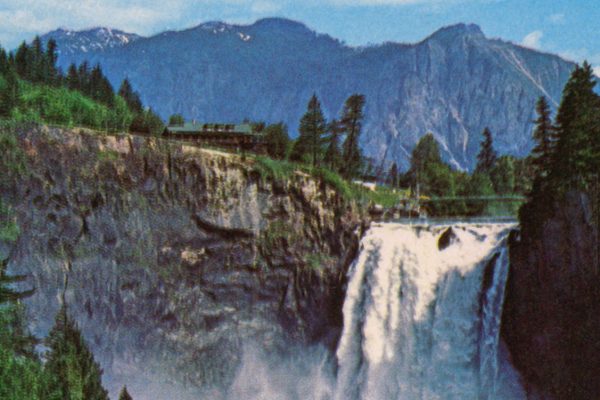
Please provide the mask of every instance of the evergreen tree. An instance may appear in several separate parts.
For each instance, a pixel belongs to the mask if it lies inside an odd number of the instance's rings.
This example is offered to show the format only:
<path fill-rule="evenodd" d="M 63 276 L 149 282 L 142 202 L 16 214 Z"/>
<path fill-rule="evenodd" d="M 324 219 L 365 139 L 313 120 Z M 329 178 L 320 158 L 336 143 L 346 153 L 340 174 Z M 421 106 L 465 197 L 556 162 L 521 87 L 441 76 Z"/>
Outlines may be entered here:
<path fill-rule="evenodd" d="M 155 136 L 162 134 L 165 126 L 162 120 L 152 109 L 148 108 L 141 113 L 136 115 L 133 120 L 129 128 L 130 132 L 146 133 Z"/>
<path fill-rule="evenodd" d="M 494 166 L 489 172 L 489 176 L 493 186 L 495 193 L 505 195 L 514 193 L 515 185 L 515 161 L 514 157 L 505 155 L 498 158 Z"/>
<path fill-rule="evenodd" d="M 46 69 L 45 75 L 44 82 L 50 85 L 55 85 L 59 83 L 59 79 L 60 77 L 59 72 L 56 66 L 57 56 L 57 44 L 54 39 L 50 39 L 47 43 L 45 59 Z"/>
<path fill-rule="evenodd" d="M 388 173 L 388 182 L 391 187 L 394 188 L 398 187 L 399 175 L 397 164 L 394 162 L 390 168 L 389 172 Z"/>
<path fill-rule="evenodd" d="M 536 127 L 533 134 L 536 145 L 532 151 L 532 161 L 535 169 L 538 175 L 546 176 L 548 174 L 550 167 L 553 148 L 553 132 L 554 128 L 551 119 L 551 114 L 549 106 L 545 97 L 541 96 L 536 105 L 536 110 L 538 117 L 535 121 Z"/>
<path fill-rule="evenodd" d="M 287 131 L 287 127 L 282 123 L 268 125 L 264 130 L 264 139 L 268 155 L 272 158 L 277 159 L 285 159 L 286 152 L 290 139 Z"/>
<path fill-rule="evenodd" d="M 493 184 L 488 174 L 479 172 L 475 172 L 470 176 L 466 192 L 462 194 L 468 197 L 490 196 L 494 195 L 494 191 Z M 469 216 L 480 215 L 485 212 L 488 206 L 485 202 L 477 201 L 466 201 L 466 214 Z"/>
<path fill-rule="evenodd" d="M 4 75 L 8 70 L 10 64 L 9 63 L 8 55 L 6 51 L 0 45 L 0 75 Z"/>
<path fill-rule="evenodd" d="M 9 65 L 4 75 L 5 81 L 5 85 L 0 92 L 0 116 L 6 117 L 10 116 L 13 109 L 19 104 L 20 90 L 19 82 L 17 74 L 13 68 Z"/>
<path fill-rule="evenodd" d="M 121 84 L 118 93 L 126 102 L 131 111 L 136 114 L 139 114 L 143 112 L 143 106 L 138 93 L 133 90 L 132 86 L 126 77 Z"/>
<path fill-rule="evenodd" d="M 305 113 L 300 122 L 299 132 L 300 136 L 305 142 L 311 161 L 311 165 L 316 166 L 318 165 L 322 150 L 321 147 L 323 139 L 323 136 L 326 130 L 326 123 L 322 112 L 320 103 L 315 94 L 313 94 L 308 104 L 306 113 Z"/>
<path fill-rule="evenodd" d="M 66 80 L 66 85 L 68 89 L 74 90 L 81 91 L 80 77 L 76 66 L 73 62 L 69 67 L 68 70 Z"/>
<path fill-rule="evenodd" d="M 90 78 L 90 74 L 89 65 L 87 61 L 85 61 L 79 65 L 78 70 L 78 74 L 79 90 L 85 95 L 91 96 Z"/>
<path fill-rule="evenodd" d="M 573 72 L 563 91 L 563 97 L 556 118 L 556 131 L 555 135 L 556 145 L 552 158 L 551 177 L 553 187 L 565 189 L 570 188 L 585 189 L 598 173 L 600 166 L 600 97 L 594 92 L 595 80 L 591 66 L 586 62 L 581 66 L 577 66 Z"/>
<path fill-rule="evenodd" d="M 340 172 L 346 178 L 350 178 L 356 175 L 360 170 L 362 162 L 362 157 L 359 145 L 359 137 L 361 132 L 363 115 L 363 109 L 365 102 L 365 95 L 355 94 L 349 97 L 346 101 L 344 107 L 341 120 L 341 124 L 346 135 L 342 152 L 343 164 Z"/>
<path fill-rule="evenodd" d="M 290 160 L 296 162 L 306 162 L 306 163 L 310 162 L 310 147 L 309 138 L 301 135 L 294 141 L 290 155 Z"/>
<path fill-rule="evenodd" d="M 495 163 L 497 158 L 497 154 L 493 148 L 493 142 L 492 135 L 489 129 L 486 127 L 483 132 L 484 139 L 481 143 L 480 151 L 477 156 L 478 162 L 476 168 L 476 172 L 483 173 L 489 173 L 493 167 Z"/>
<path fill-rule="evenodd" d="M 340 138 L 343 132 L 343 130 L 339 122 L 335 119 L 329 123 L 328 128 L 329 135 L 327 148 L 324 157 L 324 161 L 328 168 L 334 171 L 338 172 L 341 166 L 342 158 L 340 148 Z"/>
<path fill-rule="evenodd" d="M 89 83 L 89 95 L 94 99 L 110 107 L 114 106 L 114 91 L 110 83 L 103 73 L 100 65 L 96 63 L 96 65 L 92 70 L 90 74 Z"/>
<path fill-rule="evenodd" d="M 259 133 L 263 131 L 266 127 L 266 123 L 263 121 L 260 121 L 251 123 L 252 129 L 255 133 Z"/>
<path fill-rule="evenodd" d="M 36 339 L 28 332 L 27 323 L 23 306 L 19 303 L 0 306 L 0 399 L 7 400 L 47 400 L 43 394 L 44 376 L 41 363 L 35 351 Z"/>
<path fill-rule="evenodd" d="M 45 368 L 49 378 L 48 384 L 46 388 L 47 398 L 70 400 L 108 400 L 107 391 L 101 386 L 101 379 L 102 371 L 95 361 L 74 321 L 68 315 L 66 307 L 64 304 L 57 315 L 55 323 L 46 340 L 49 351 Z"/>
<path fill-rule="evenodd" d="M 450 167 L 442 161 L 440 154 L 438 142 L 430 132 L 421 138 L 413 150 L 411 156 L 411 165 L 407 175 L 407 180 L 413 191 L 423 194 L 438 196 L 451 196 L 455 194 L 454 183 Z"/>
<path fill-rule="evenodd" d="M 22 42 L 15 53 L 14 60 L 16 72 L 20 77 L 24 79 L 28 79 L 30 62 L 29 58 L 29 49 L 26 43 Z"/>
<path fill-rule="evenodd" d="M 43 46 L 40 38 L 37 35 L 32 42 L 29 51 L 28 67 L 29 71 L 26 79 L 36 83 L 45 83 L 46 73 L 47 67 L 44 52 Z"/>
<path fill-rule="evenodd" d="M 128 392 L 126 386 L 124 386 L 119 396 L 119 400 L 133 400 L 132 398 Z"/>
<path fill-rule="evenodd" d="M 184 117 L 180 114 L 174 114 L 169 117 L 169 120 L 168 125 L 173 126 L 183 126 L 185 123 Z M 125 98 L 125 97 L 121 95 L 121 89 L 123 88 L 123 84 L 121 88 L 119 91 L 119 95 L 120 95 Z"/>
<path fill-rule="evenodd" d="M 424 171 L 427 165 L 438 165 L 443 163 L 440 154 L 439 145 L 433 134 L 429 133 L 421 138 L 411 153 L 411 166 L 408 173 L 411 173 L 420 171 Z"/>

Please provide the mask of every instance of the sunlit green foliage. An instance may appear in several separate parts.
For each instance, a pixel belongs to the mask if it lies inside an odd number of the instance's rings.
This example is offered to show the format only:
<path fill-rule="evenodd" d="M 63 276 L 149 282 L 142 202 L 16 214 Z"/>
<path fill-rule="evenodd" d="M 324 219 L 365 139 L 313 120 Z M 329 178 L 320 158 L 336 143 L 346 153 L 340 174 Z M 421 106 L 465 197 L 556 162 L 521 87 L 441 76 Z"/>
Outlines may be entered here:
<path fill-rule="evenodd" d="M 410 187 L 415 196 L 425 196 L 424 207 L 427 213 L 434 216 L 467 216 L 490 215 L 514 215 L 520 203 L 517 199 L 511 199 L 515 194 L 524 193 L 522 188 L 528 185 L 523 167 L 526 163 L 511 156 L 496 157 L 491 141 L 491 135 L 486 129 L 485 139 L 482 144 L 482 148 L 479 166 L 472 175 L 454 170 L 442 160 L 438 144 L 434 136 L 430 134 L 423 136 L 414 149 L 411 158 L 411 167 L 401 180 L 401 184 Z M 498 196 L 503 196 L 508 198 L 493 200 Z"/>
<path fill-rule="evenodd" d="M 107 131 L 122 131 L 127 129 L 132 120 L 133 116 L 122 98 L 115 96 L 112 107 L 98 103 L 78 92 L 67 89 L 63 87 L 58 88 L 46 86 L 34 85 L 23 82 L 19 105 L 12 112 L 11 117 L 17 121 L 29 121 L 42 122 L 70 127 L 75 126 L 84 126 Z"/>
<path fill-rule="evenodd" d="M 45 50 L 39 37 L 36 37 L 29 46 L 24 41 L 15 52 L 8 55 L 0 46 L 0 117 L 21 121 L 53 124 L 70 127 L 75 126 L 82 126 L 110 132 L 128 130 L 133 121 L 137 123 L 135 127 L 143 127 L 144 131 L 155 135 L 162 132 L 163 124 L 159 117 L 150 110 L 144 110 L 138 93 L 134 91 L 127 79 L 124 80 L 117 95 L 99 64 L 92 67 L 85 61 L 78 66 L 72 64 L 68 69 L 66 77 L 56 66 L 57 54 L 56 43 L 50 39 Z"/>

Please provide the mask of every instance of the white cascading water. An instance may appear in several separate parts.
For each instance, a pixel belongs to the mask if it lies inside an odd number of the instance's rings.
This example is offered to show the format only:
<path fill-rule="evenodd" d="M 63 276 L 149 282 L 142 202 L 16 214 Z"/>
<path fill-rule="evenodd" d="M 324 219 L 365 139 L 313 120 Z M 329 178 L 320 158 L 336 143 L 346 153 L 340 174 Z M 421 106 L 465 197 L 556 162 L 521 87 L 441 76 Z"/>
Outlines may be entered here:
<path fill-rule="evenodd" d="M 414 226 L 390 223 L 374 225 L 363 239 L 360 254 L 350 271 L 344 309 L 344 327 L 337 352 L 338 368 L 334 400 L 438 400 L 469 399 L 487 400 L 526 399 L 517 374 L 512 368 L 500 340 L 500 323 L 508 266 L 507 235 L 514 226 L 505 224 L 453 225 L 446 235 L 447 247 L 440 246 L 440 238 L 451 226 Z"/>
<path fill-rule="evenodd" d="M 362 241 L 360 255 L 349 271 L 347 292 L 343 308 L 344 325 L 337 351 L 337 374 L 323 348 L 291 351 L 294 356 L 284 361 L 262 354 L 257 346 L 247 348 L 235 381 L 223 397 L 209 395 L 206 399 L 285 400 L 526 400 L 518 374 L 510 364 L 508 352 L 500 339 L 501 316 L 509 265 L 507 242 L 508 233 L 516 226 L 508 224 L 466 224 L 417 226 L 395 223 L 373 225 Z"/>

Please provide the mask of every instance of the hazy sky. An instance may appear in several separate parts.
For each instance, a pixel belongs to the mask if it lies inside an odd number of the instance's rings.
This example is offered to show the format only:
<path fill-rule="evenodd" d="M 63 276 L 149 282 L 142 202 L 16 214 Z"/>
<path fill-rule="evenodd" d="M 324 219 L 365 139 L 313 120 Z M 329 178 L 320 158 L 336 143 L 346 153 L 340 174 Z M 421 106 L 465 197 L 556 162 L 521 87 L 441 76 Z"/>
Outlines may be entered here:
<path fill-rule="evenodd" d="M 20 41 L 59 27 L 74 29 L 105 26 L 150 36 L 163 30 L 187 28 L 213 19 L 236 23 L 250 23 L 265 16 L 279 16 L 299 20 L 318 32 L 327 33 L 352 45 L 363 45 L 387 41 L 416 42 L 443 26 L 459 22 L 477 23 L 488 37 L 498 37 L 545 51 L 556 53 L 576 61 L 587 59 L 600 70 L 600 0 L 293 0 L 57 0 L 0 0 L 0 45 L 13 49 Z"/>

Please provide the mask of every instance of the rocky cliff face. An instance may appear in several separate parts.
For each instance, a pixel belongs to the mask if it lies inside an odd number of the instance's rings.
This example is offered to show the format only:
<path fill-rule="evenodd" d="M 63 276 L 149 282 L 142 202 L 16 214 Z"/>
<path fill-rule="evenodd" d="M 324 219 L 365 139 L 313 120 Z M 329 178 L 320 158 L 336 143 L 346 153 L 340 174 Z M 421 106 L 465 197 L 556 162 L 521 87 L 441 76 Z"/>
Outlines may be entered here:
<path fill-rule="evenodd" d="M 535 104 L 539 96 L 546 96 L 552 106 L 558 105 L 563 87 L 574 65 L 554 55 L 545 54 L 502 41 L 485 37 L 479 26 L 459 24 L 441 29 L 419 43 L 410 45 L 394 43 L 358 48 L 350 47 L 326 35 L 318 34 L 298 22 L 270 18 L 248 25 L 236 25 L 214 22 L 183 31 L 162 33 L 108 49 L 104 45 L 96 49 L 88 44 L 85 52 L 72 46 L 77 32 L 67 37 L 51 33 L 41 39 L 57 38 L 59 50 L 65 48 L 58 60 L 65 70 L 70 62 L 99 62 L 115 87 L 127 76 L 144 101 L 165 118 L 174 113 L 182 113 L 186 118 L 209 122 L 241 121 L 245 118 L 270 122 L 285 121 L 294 136 L 311 94 L 317 93 L 328 118 L 338 117 L 346 98 L 355 92 L 366 95 L 365 119 L 362 146 L 366 154 L 376 160 L 397 161 L 402 168 L 409 165 L 410 153 L 420 137 L 431 131 L 438 141 L 444 158 L 458 168 L 473 169 L 483 129 L 488 126 L 494 134 L 495 147 L 499 152 L 521 156 L 527 155 L 532 146 L 531 133 Z"/>
<path fill-rule="evenodd" d="M 600 397 L 600 383 L 596 377 L 600 367 L 600 277 L 598 230 L 592 219 L 591 209 L 587 196 L 582 193 L 571 192 L 563 199 L 554 203 L 547 217 L 539 224 L 523 224 L 520 237 L 515 236 L 511 242 L 511 272 L 507 288 L 506 301 L 503 314 L 503 335 L 510 349 L 516 366 L 528 382 L 557 399 L 591 399 Z"/>
<path fill-rule="evenodd" d="M 135 398 L 185 398 L 181 383 L 185 383 L 190 396 L 197 395 L 195 388 L 217 385 L 231 380 L 242 355 L 242 348 L 253 343 L 267 352 L 281 352 L 295 344 L 321 344 L 334 347 L 341 324 L 342 288 L 346 270 L 357 247 L 357 235 L 361 225 L 356 209 L 323 183 L 299 173 L 284 181 L 264 177 L 251 159 L 146 138 L 129 136 L 101 136 L 88 132 L 36 127 L 19 131 L 19 143 L 28 157 L 29 175 L 18 182 L 18 191 L 2 195 L 13 200 L 22 234 L 10 252 L 10 272 L 28 274 L 27 286 L 36 286 L 35 295 L 26 301 L 36 335 L 43 337 L 50 328 L 63 296 L 105 372 L 109 387 L 114 391 L 126 383 Z"/>

